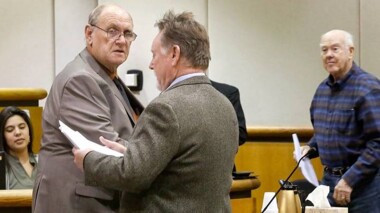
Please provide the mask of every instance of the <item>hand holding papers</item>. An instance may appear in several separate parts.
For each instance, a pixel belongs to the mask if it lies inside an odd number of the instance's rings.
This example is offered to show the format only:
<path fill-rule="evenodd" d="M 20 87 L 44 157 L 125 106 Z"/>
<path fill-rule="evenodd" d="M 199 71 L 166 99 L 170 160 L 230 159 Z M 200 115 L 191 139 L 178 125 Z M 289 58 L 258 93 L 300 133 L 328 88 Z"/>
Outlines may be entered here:
<path fill-rule="evenodd" d="M 119 157 L 123 156 L 123 154 L 115 151 L 105 146 L 100 145 L 89 140 L 85 138 L 82 134 L 77 131 L 72 130 L 71 128 L 66 125 L 61 121 L 59 121 L 60 127 L 59 127 L 61 131 L 69 140 L 73 145 L 79 149 L 84 149 L 88 148 L 103 154 Z"/>
<path fill-rule="evenodd" d="M 319 184 L 319 183 L 312 165 L 309 159 L 308 158 L 304 158 L 300 163 L 301 172 L 307 180 L 315 186 L 318 186 Z M 299 161 L 299 158 L 300 160 L 302 156 L 300 144 L 298 139 L 297 134 L 292 134 L 294 144 L 295 152 L 295 156 L 297 161 Z"/>

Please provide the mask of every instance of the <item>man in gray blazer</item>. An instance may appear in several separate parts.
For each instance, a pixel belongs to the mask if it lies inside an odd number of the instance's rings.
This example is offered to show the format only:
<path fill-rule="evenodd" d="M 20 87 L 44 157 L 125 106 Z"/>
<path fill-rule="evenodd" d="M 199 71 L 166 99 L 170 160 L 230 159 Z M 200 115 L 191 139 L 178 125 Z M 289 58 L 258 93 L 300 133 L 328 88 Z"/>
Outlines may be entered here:
<path fill-rule="evenodd" d="M 121 212 L 227 212 L 231 212 L 229 195 L 232 179 L 231 173 L 238 144 L 231 141 L 238 141 L 239 132 L 237 119 L 234 109 L 228 99 L 212 87 L 209 79 L 204 73 L 208 66 L 210 58 L 209 41 L 205 28 L 193 19 L 192 13 L 186 12 L 177 15 L 170 11 L 156 24 L 160 30 L 152 45 L 153 58 L 149 67 L 154 70 L 158 81 L 158 85 L 162 93 L 148 105 L 141 115 L 129 140 L 125 142 L 125 147 L 117 143 L 101 138 L 102 142 L 115 150 L 124 153 L 124 157 L 116 157 L 104 155 L 94 151 L 74 149 L 75 163 L 79 168 L 84 169 L 86 184 L 97 186 L 105 186 L 123 190 L 121 201 Z"/>
<path fill-rule="evenodd" d="M 136 36 L 133 32 L 133 22 L 129 14 L 123 9 L 115 5 L 101 5 L 94 9 L 89 18 L 89 23 L 85 28 L 86 48 L 70 63 L 64 69 L 55 79 L 46 102 L 43 113 L 43 136 L 41 148 L 39 155 L 38 173 L 33 193 L 33 211 L 42 213 L 55 212 L 114 212 L 118 209 L 120 195 L 117 191 L 98 186 L 89 186 L 85 184 L 83 173 L 73 163 L 72 145 L 59 129 L 59 119 L 73 129 L 79 131 L 89 140 L 98 141 L 100 135 L 116 141 L 129 138 L 133 129 L 135 116 L 142 112 L 143 107 L 117 76 L 117 67 L 123 63 L 128 57 L 130 45 Z"/>

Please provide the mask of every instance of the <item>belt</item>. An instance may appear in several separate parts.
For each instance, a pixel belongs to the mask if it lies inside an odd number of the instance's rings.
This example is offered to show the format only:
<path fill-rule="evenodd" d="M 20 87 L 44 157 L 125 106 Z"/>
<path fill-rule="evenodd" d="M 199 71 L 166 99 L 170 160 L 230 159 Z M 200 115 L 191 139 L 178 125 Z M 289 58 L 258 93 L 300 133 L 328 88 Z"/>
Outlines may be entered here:
<path fill-rule="evenodd" d="M 332 168 L 328 167 L 325 167 L 324 170 L 326 172 L 333 175 L 337 176 L 341 176 L 350 168 L 348 167 L 336 167 Z"/>

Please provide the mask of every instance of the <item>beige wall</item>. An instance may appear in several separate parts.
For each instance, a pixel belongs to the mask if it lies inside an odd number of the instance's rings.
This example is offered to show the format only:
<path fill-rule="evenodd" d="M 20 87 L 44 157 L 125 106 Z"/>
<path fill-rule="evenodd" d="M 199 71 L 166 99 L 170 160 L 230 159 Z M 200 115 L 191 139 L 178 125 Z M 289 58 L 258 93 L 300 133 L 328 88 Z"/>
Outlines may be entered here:
<path fill-rule="evenodd" d="M 360 3 L 360 23 L 359 27 L 360 31 L 360 42 L 361 48 L 360 52 L 361 60 L 361 64 L 363 68 L 368 70 L 380 77 L 380 59 L 379 61 L 380 53 L 380 13 L 379 15 L 380 7 L 380 1 L 376 0 L 361 0 Z"/>
<path fill-rule="evenodd" d="M 40 0 L 36 1 L 22 0 L 0 0 L 0 71 L 1 75 L 0 80 L 0 87 L 35 87 L 49 89 L 54 77 L 54 43 L 53 23 L 54 17 L 52 0 Z"/>
<path fill-rule="evenodd" d="M 178 1 L 168 0 L 153 1 L 140 0 L 111 0 L 127 8 L 133 16 L 138 37 L 131 47 L 131 53 L 127 62 L 120 67 L 119 72 L 122 78 L 128 69 L 141 69 L 144 73 L 144 89 L 138 95 L 139 99 L 146 104 L 159 94 L 156 88 L 155 75 L 147 68 L 151 58 L 150 43 L 158 30 L 152 26 L 168 9 L 193 11 L 197 19 L 208 27 L 211 42 L 212 58 L 208 74 L 215 80 L 232 84 L 239 87 L 248 126 L 310 126 L 308 110 L 311 99 L 316 87 L 326 76 L 319 57 L 319 39 L 321 34 L 333 28 L 346 29 L 354 34 L 356 45 L 356 61 L 364 68 L 380 77 L 380 60 L 377 59 L 380 53 L 380 27 L 378 23 L 380 2 L 376 0 L 339 0 L 320 1 L 310 0 L 185 0 Z M 0 64 L 1 74 L 0 87 L 41 87 L 49 90 L 54 77 L 85 45 L 83 33 L 89 11 L 99 2 L 106 1 L 46 0 L 35 1 L 21 0 L 0 0 Z"/>
<path fill-rule="evenodd" d="M 207 0 L 183 0 L 179 1 L 167 0 L 153 1 L 121 0 L 99 0 L 99 3 L 112 2 L 122 6 L 128 10 L 133 18 L 134 22 L 134 30 L 138 36 L 131 46 L 130 54 L 127 62 L 122 65 L 119 70 L 119 75 L 123 78 L 127 70 L 132 69 L 141 69 L 144 73 L 144 90 L 138 93 L 138 97 L 144 104 L 148 104 L 152 100 L 159 95 L 156 85 L 156 78 L 153 72 L 148 67 L 152 56 L 151 51 L 151 42 L 159 30 L 153 24 L 159 19 L 160 19 L 167 10 L 171 9 L 177 12 L 186 10 L 188 11 L 192 11 L 198 20 L 202 23 L 207 26 Z"/>
<path fill-rule="evenodd" d="M 69 62 L 82 50 L 83 50 L 85 46 L 84 27 L 87 23 L 89 13 L 95 8 L 98 3 L 97 0 L 87 0 L 83 1 L 73 0 L 54 0 L 54 23 L 53 27 L 54 31 L 55 63 L 54 69 L 56 74 L 60 72 L 66 65 Z"/>
<path fill-rule="evenodd" d="M 264 126 L 310 126 L 308 109 L 314 92 L 320 81 L 325 78 L 326 74 L 322 68 L 319 53 L 319 40 L 322 33 L 334 28 L 341 28 L 352 32 L 357 39 L 358 33 L 359 14 L 358 1 L 348 0 L 344 4 L 339 0 L 323 1 L 301 0 L 240 1 L 218 0 L 209 0 L 209 29 L 212 45 L 213 58 L 210 69 L 210 75 L 214 79 L 230 83 L 239 87 L 243 104 L 247 119 L 249 125 Z"/>

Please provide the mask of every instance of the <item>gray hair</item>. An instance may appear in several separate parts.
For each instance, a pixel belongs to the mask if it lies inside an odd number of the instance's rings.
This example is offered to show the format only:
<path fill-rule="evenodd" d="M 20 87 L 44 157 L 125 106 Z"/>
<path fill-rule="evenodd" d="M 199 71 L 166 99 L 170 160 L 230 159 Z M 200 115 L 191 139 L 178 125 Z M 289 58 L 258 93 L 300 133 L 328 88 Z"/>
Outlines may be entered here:
<path fill-rule="evenodd" d="M 111 6 L 107 4 L 102 4 L 104 5 L 100 5 L 95 8 L 90 14 L 88 20 L 88 24 L 91 25 L 96 25 L 98 21 L 98 19 L 100 15 L 106 7 Z"/>
<path fill-rule="evenodd" d="M 162 42 L 165 47 L 169 47 L 171 45 L 179 45 L 181 53 L 186 60 L 194 67 L 203 69 L 207 69 L 209 65 L 209 61 L 211 60 L 210 47 L 209 38 L 206 30 L 204 26 L 197 22 L 194 18 L 192 12 L 185 12 L 177 14 L 170 10 L 164 15 L 162 19 L 156 22 L 155 26 L 157 26 L 161 32 L 163 32 Z"/>
<path fill-rule="evenodd" d="M 90 14 L 88 20 L 88 24 L 91 25 L 95 25 L 97 24 L 99 20 L 99 16 L 101 15 L 104 10 L 110 7 L 111 7 L 115 8 L 120 9 L 124 12 L 126 12 L 131 19 L 132 19 L 129 13 L 119 6 L 115 4 L 109 3 L 105 3 L 107 4 L 102 4 L 97 6 Z"/>

